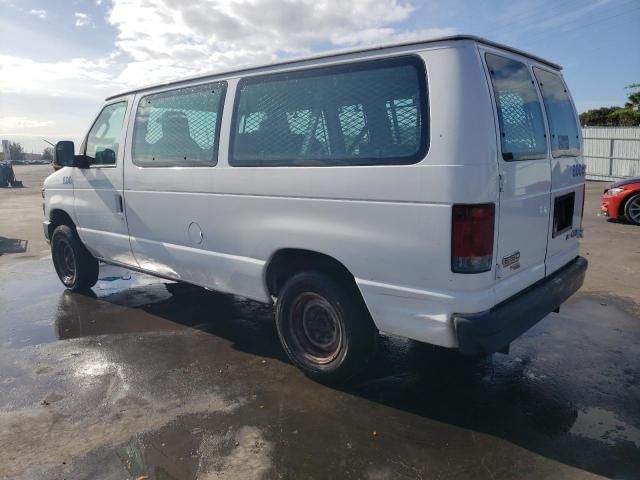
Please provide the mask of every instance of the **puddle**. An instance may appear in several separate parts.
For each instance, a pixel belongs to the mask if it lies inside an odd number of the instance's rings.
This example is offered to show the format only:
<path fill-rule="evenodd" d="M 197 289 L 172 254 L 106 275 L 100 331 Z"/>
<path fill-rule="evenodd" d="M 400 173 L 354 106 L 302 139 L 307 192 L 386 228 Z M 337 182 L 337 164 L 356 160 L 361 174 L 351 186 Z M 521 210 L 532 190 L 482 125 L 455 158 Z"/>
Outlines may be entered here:
<path fill-rule="evenodd" d="M 594 407 L 578 411 L 578 416 L 570 431 L 572 434 L 591 439 L 600 441 L 610 445 L 614 445 L 620 442 L 628 441 L 634 444 L 636 448 L 640 448 L 640 429 L 621 421 L 614 413 L 600 408 Z"/>
<path fill-rule="evenodd" d="M 65 289 L 56 277 L 49 257 L 37 261 L 20 263 L 20 269 L 9 268 L 0 270 L 0 324 L 3 334 L 0 344 L 3 348 L 28 346 L 83 336 L 113 333 L 119 329 L 123 331 L 144 331 L 148 329 L 131 319 L 136 317 L 134 308 L 152 302 L 161 301 L 171 297 L 162 280 L 114 266 L 102 265 L 99 279 L 94 289 L 86 294 L 73 293 Z M 101 300 L 107 296 L 127 291 L 127 308 Z M 106 321 L 115 320 L 114 326 L 105 329 Z M 148 287 L 149 291 L 136 292 L 135 288 Z M 128 297 L 137 293 L 138 301 Z"/>
<path fill-rule="evenodd" d="M 620 479 L 640 470 L 640 432 L 635 421 L 640 390 L 640 325 L 636 317 L 611 297 L 575 297 L 512 344 L 511 354 L 474 359 L 393 336 L 381 336 L 380 351 L 368 372 L 344 389 L 334 389 L 311 382 L 286 361 L 277 336 L 271 307 L 105 266 L 96 289 L 84 295 L 64 290 L 48 259 L 21 263 L 19 270 L 0 269 L 0 366 L 0 438 L 5 431 L 8 456 L 26 453 L 28 468 L 12 463 L 13 472 L 23 472 L 25 478 L 163 478 L 251 478 L 256 471 L 268 479 L 273 472 L 285 478 L 343 478 L 347 464 L 354 478 L 472 477 L 481 463 L 499 477 L 518 477 L 529 468 L 537 478 L 580 477 L 579 469 Z M 37 470 L 42 462 L 68 462 L 54 470 Z"/>

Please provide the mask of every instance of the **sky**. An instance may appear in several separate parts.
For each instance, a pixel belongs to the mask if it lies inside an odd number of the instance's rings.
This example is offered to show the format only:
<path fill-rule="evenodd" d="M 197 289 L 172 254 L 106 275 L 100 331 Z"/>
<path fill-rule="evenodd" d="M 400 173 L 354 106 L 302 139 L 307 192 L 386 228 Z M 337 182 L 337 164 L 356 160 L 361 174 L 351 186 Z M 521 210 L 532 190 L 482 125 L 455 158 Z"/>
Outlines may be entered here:
<path fill-rule="evenodd" d="M 628 92 L 623 87 L 640 81 L 640 0 L 482 0 L 127 0 L 0 0 L 0 138 L 20 141 L 28 152 L 40 153 L 48 141 L 69 139 L 80 142 L 105 97 L 132 87 L 235 66 L 263 63 L 279 58 L 372 43 L 456 34 L 474 34 L 527 51 L 563 65 L 565 77 L 580 112 L 593 108 L 623 104 Z"/>

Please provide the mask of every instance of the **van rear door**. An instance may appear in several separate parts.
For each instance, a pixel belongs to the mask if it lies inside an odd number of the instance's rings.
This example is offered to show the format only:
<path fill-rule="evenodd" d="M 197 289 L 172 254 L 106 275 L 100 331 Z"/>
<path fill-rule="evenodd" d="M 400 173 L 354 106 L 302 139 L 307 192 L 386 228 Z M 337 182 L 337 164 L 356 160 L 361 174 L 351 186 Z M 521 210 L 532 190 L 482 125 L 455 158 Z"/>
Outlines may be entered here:
<path fill-rule="evenodd" d="M 539 95 L 529 66 L 518 60 L 482 49 L 494 98 L 500 141 L 498 164 L 500 179 L 499 206 L 497 215 L 496 278 L 503 279 L 514 277 L 507 290 L 512 294 L 545 277 L 545 261 L 549 231 L 551 178 L 543 113 Z"/>
<path fill-rule="evenodd" d="M 559 72 L 550 70 L 544 67 L 534 66 L 533 72 L 541 93 L 549 131 L 551 153 L 551 213 L 546 263 L 546 275 L 550 274 L 563 266 L 578 255 L 579 239 L 582 235 L 582 213 L 584 202 L 584 181 L 585 169 L 581 148 L 581 141 L 576 112 L 568 91 Z"/>

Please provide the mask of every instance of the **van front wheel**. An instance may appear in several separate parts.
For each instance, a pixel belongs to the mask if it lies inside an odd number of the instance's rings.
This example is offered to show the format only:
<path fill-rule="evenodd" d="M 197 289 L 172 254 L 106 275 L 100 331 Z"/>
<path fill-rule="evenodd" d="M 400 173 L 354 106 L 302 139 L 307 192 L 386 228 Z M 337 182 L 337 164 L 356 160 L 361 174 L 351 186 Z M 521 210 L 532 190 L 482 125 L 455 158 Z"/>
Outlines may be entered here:
<path fill-rule="evenodd" d="M 99 269 L 98 261 L 91 254 L 82 243 L 74 229 L 66 225 L 60 225 L 54 229 L 51 241 L 51 249 L 54 266 L 57 274 L 63 284 L 69 289 L 75 291 L 84 291 L 89 289 L 95 285 L 98 279 Z"/>
<path fill-rule="evenodd" d="M 375 353 L 378 333 L 355 286 L 346 281 L 337 281 L 324 274 L 316 272 L 304 272 L 295 275 L 286 282 L 279 295 L 277 302 L 276 319 L 278 334 L 284 349 L 291 361 L 307 375 L 317 381 L 332 384 L 341 383 L 351 378 L 363 370 Z"/>

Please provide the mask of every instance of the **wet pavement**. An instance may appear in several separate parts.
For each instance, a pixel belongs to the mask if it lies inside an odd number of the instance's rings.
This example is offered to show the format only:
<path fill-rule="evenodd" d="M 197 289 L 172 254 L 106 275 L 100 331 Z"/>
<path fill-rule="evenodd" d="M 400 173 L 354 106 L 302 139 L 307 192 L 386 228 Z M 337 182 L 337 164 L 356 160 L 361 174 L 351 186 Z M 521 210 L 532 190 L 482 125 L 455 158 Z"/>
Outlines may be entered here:
<path fill-rule="evenodd" d="M 101 268 L 101 278 L 92 295 L 80 295 L 63 290 L 48 258 L 3 265 L 0 276 L 0 478 L 135 479 L 285 479 L 583 478 L 598 475 L 617 478 L 640 478 L 640 310 L 632 300 L 590 292 L 579 294 L 512 345 L 510 354 L 475 360 L 406 340 L 382 336 L 379 354 L 370 372 L 342 391 L 313 383 L 288 363 L 279 345 L 270 306 L 175 284 L 112 267 Z"/>

